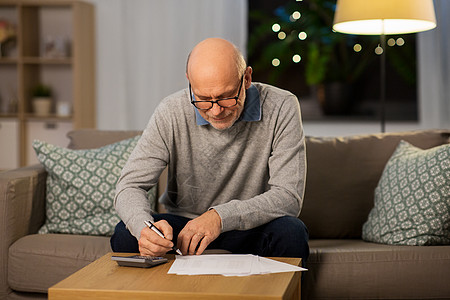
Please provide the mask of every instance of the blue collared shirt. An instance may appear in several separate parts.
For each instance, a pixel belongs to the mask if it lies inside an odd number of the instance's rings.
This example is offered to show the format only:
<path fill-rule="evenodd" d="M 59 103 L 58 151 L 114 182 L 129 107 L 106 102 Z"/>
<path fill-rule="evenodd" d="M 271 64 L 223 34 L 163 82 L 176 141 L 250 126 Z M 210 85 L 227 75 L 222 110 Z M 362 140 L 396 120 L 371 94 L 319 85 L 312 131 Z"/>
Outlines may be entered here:
<path fill-rule="evenodd" d="M 261 121 L 261 104 L 259 92 L 255 86 L 251 85 L 249 89 L 247 89 L 246 98 L 244 105 L 244 109 L 240 117 L 236 122 L 243 121 Z M 198 109 L 195 110 L 197 125 L 206 125 L 211 124 L 203 118 L 198 111 Z"/>

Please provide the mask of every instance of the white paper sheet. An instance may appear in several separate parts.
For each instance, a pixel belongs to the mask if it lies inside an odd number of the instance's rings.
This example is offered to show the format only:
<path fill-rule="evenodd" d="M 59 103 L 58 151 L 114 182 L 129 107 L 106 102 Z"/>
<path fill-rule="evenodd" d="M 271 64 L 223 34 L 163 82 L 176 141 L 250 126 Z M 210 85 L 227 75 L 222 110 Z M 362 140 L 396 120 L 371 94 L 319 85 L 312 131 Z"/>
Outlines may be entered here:
<path fill-rule="evenodd" d="M 177 256 L 174 262 L 168 272 L 168 274 L 189 275 L 213 275 L 236 276 L 245 276 L 259 274 L 299 271 L 306 271 L 307 269 L 265 258 L 249 254 L 247 255 L 221 254 L 219 255 L 180 256 Z"/>

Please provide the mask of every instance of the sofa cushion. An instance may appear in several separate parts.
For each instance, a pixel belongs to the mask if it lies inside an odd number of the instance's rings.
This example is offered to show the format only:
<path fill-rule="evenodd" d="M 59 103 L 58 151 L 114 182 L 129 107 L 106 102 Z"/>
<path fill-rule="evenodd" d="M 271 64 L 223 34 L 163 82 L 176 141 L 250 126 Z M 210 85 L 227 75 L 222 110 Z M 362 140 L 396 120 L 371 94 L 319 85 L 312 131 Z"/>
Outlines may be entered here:
<path fill-rule="evenodd" d="M 433 246 L 427 247 L 395 246 L 365 242 L 361 240 L 330 239 L 328 240 L 310 240 L 310 247 L 311 251 L 306 266 L 309 272 L 304 272 L 304 277 L 302 283 L 302 298 L 309 299 L 448 299 L 450 292 L 448 281 L 450 277 L 450 246 Z"/>
<path fill-rule="evenodd" d="M 135 137 L 96 149 L 80 150 L 71 150 L 39 141 L 34 141 L 33 146 L 38 156 L 39 161 L 43 164 L 48 173 L 46 197 L 46 222 L 38 233 L 64 233 L 98 235 L 111 235 L 119 219 L 113 205 L 116 183 L 122 169 L 139 138 Z M 152 200 L 155 200 L 155 191 L 152 191 Z"/>
<path fill-rule="evenodd" d="M 307 137 L 306 142 L 307 165 L 308 169 L 303 207 L 300 217 L 308 227 L 311 238 L 361 238 L 362 226 L 366 220 L 374 202 L 374 191 L 385 165 L 401 139 L 423 149 L 431 148 L 449 142 L 450 130 L 421 130 L 417 131 L 330 138 L 326 137 L 321 138 Z"/>
<path fill-rule="evenodd" d="M 25 292 L 38 292 L 47 293 L 48 288 L 107 253 L 111 251 L 108 237 L 100 236 L 70 235 L 64 234 L 36 234 L 26 236 L 18 240 L 9 248 L 8 269 L 8 283 L 13 290 Z"/>
<path fill-rule="evenodd" d="M 380 243 L 403 245 L 431 245 L 450 244 L 450 144 L 440 146 L 426 150 L 419 149 L 406 142 L 401 141 L 385 168 L 375 191 L 375 203 L 363 228 L 362 236 L 364 240 Z"/>

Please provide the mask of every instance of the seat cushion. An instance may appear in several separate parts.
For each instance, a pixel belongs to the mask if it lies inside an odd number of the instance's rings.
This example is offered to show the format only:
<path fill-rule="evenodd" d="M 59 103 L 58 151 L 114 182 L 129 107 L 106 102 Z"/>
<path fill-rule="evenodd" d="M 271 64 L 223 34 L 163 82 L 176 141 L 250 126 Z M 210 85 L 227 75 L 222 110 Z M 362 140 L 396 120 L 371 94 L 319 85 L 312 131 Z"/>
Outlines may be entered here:
<path fill-rule="evenodd" d="M 111 251 L 108 237 L 65 234 L 37 234 L 26 236 L 16 241 L 9 249 L 8 268 L 8 283 L 13 290 L 24 292 L 38 292 L 47 293 L 48 288 L 107 253 Z"/>
<path fill-rule="evenodd" d="M 450 275 L 450 246 L 395 246 L 365 242 L 361 240 L 331 240 L 310 240 L 310 247 L 311 253 L 306 265 L 309 271 L 305 273 L 302 285 L 303 296 L 307 299 L 440 299 L 447 299 L 450 294 L 450 286 L 448 282 Z"/>

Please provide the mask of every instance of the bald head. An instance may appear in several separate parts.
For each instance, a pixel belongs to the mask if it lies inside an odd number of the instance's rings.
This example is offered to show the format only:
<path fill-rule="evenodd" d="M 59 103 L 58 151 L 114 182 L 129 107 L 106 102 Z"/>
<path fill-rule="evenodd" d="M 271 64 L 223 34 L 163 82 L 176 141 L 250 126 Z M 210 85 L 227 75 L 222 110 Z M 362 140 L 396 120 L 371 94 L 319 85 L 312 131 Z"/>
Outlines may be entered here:
<path fill-rule="evenodd" d="M 210 101 L 212 106 L 205 109 L 201 108 L 197 110 L 200 115 L 216 129 L 223 130 L 230 128 L 239 118 L 243 111 L 246 97 L 246 90 L 250 87 L 251 83 L 252 69 L 246 66 L 244 58 L 236 46 L 226 40 L 217 38 L 210 38 L 201 42 L 193 49 L 188 58 L 186 70 L 186 75 L 189 82 L 190 97 L 195 101 L 202 102 Z M 228 106 L 222 102 L 217 102 L 227 100 L 229 104 L 231 99 L 236 99 L 235 103 Z"/>
<path fill-rule="evenodd" d="M 227 78 L 239 78 L 245 73 L 246 64 L 242 54 L 235 45 L 226 40 L 218 38 L 209 38 L 197 44 L 191 52 L 188 57 L 186 69 L 186 74 L 189 80 L 206 80 L 209 78 L 215 78 L 218 80 L 227 80 Z"/>

